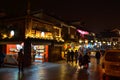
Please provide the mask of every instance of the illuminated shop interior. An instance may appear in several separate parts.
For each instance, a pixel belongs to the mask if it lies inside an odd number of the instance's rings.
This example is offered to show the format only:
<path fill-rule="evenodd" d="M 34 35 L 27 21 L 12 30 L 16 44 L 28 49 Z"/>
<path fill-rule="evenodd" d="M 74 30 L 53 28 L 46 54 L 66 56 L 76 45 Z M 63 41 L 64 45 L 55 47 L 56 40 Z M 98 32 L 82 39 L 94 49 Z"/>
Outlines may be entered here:
<path fill-rule="evenodd" d="M 33 49 L 32 53 L 32 57 L 36 58 L 35 59 L 35 61 L 39 61 L 44 62 L 48 61 L 48 45 L 32 45 L 32 51 Z M 34 57 L 34 55 L 35 55 L 35 56 Z"/>

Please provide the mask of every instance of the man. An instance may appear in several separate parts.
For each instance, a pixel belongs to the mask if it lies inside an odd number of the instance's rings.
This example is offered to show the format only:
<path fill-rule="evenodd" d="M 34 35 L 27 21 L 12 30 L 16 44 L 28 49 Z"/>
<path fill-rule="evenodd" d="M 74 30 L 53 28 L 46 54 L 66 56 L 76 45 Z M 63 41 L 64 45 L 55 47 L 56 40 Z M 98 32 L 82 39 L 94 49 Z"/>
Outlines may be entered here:
<path fill-rule="evenodd" d="M 6 54 L 2 52 L 1 48 L 0 51 L 0 66 L 1 68 L 4 64 L 4 59 L 6 56 Z"/>
<path fill-rule="evenodd" d="M 70 51 L 68 49 L 67 56 L 67 64 L 70 60 Z"/>
<path fill-rule="evenodd" d="M 83 63 L 82 63 L 86 69 L 88 69 L 90 60 L 90 58 L 88 54 L 89 54 L 89 52 L 87 53 L 83 56 Z"/>
<path fill-rule="evenodd" d="M 100 58 L 101 56 L 100 51 L 97 51 L 95 56 L 96 58 L 97 64 L 101 63 L 100 62 Z"/>
<path fill-rule="evenodd" d="M 72 49 L 70 53 L 70 57 L 72 61 L 73 64 L 74 58 L 74 51 Z"/>
<path fill-rule="evenodd" d="M 75 59 L 77 65 L 78 56 L 78 52 L 79 51 L 75 50 Z"/>
<path fill-rule="evenodd" d="M 25 71 L 23 70 L 24 64 L 24 58 L 23 49 L 20 49 L 19 53 L 18 51 L 18 64 L 19 72 L 23 71 L 21 72 Z"/>

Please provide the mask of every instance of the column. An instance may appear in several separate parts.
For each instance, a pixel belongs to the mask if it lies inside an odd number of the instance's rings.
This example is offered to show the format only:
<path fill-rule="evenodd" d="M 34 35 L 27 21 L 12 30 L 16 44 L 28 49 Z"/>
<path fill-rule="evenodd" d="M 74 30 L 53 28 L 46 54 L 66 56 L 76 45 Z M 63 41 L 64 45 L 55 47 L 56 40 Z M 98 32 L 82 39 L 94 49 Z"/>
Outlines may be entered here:
<path fill-rule="evenodd" d="M 32 62 L 31 59 L 32 61 L 31 56 L 31 41 L 28 39 L 27 38 L 24 42 L 24 65 L 25 67 L 29 67 L 31 64 Z"/>

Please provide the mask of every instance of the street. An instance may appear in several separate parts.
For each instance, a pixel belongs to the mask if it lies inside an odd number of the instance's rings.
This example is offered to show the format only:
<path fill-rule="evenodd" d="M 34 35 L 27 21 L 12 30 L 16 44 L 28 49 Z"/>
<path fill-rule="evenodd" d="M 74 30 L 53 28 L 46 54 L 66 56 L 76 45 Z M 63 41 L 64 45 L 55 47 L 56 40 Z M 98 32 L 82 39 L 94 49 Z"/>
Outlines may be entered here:
<path fill-rule="evenodd" d="M 73 63 L 74 64 L 70 63 L 66 63 L 66 61 L 61 61 L 54 63 L 47 62 L 43 63 L 33 63 L 35 64 L 30 67 L 28 68 L 25 68 L 24 73 L 18 73 L 18 69 L 17 66 L 9 66 L 9 67 L 7 66 L 0 68 L 0 80 L 103 80 L 102 78 L 102 74 L 101 65 L 97 65 L 95 59 L 96 58 L 91 58 L 91 64 L 90 62 L 88 70 L 84 69 L 80 69 L 80 68 L 77 64 Z M 114 79 L 112 80 L 120 80 L 118 79 L 112 78 Z"/>

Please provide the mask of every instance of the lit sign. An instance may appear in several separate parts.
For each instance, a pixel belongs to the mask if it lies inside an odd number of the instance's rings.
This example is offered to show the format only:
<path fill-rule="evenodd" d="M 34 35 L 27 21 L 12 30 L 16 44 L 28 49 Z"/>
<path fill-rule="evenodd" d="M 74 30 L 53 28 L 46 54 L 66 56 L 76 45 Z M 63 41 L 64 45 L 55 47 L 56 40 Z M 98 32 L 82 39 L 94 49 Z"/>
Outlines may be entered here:
<path fill-rule="evenodd" d="M 86 35 L 89 34 L 89 32 L 80 30 L 78 29 L 77 31 L 82 34 L 84 35 L 85 33 Z"/>
<path fill-rule="evenodd" d="M 38 49 L 44 49 L 45 48 L 44 45 L 40 45 L 39 44 Z"/>

